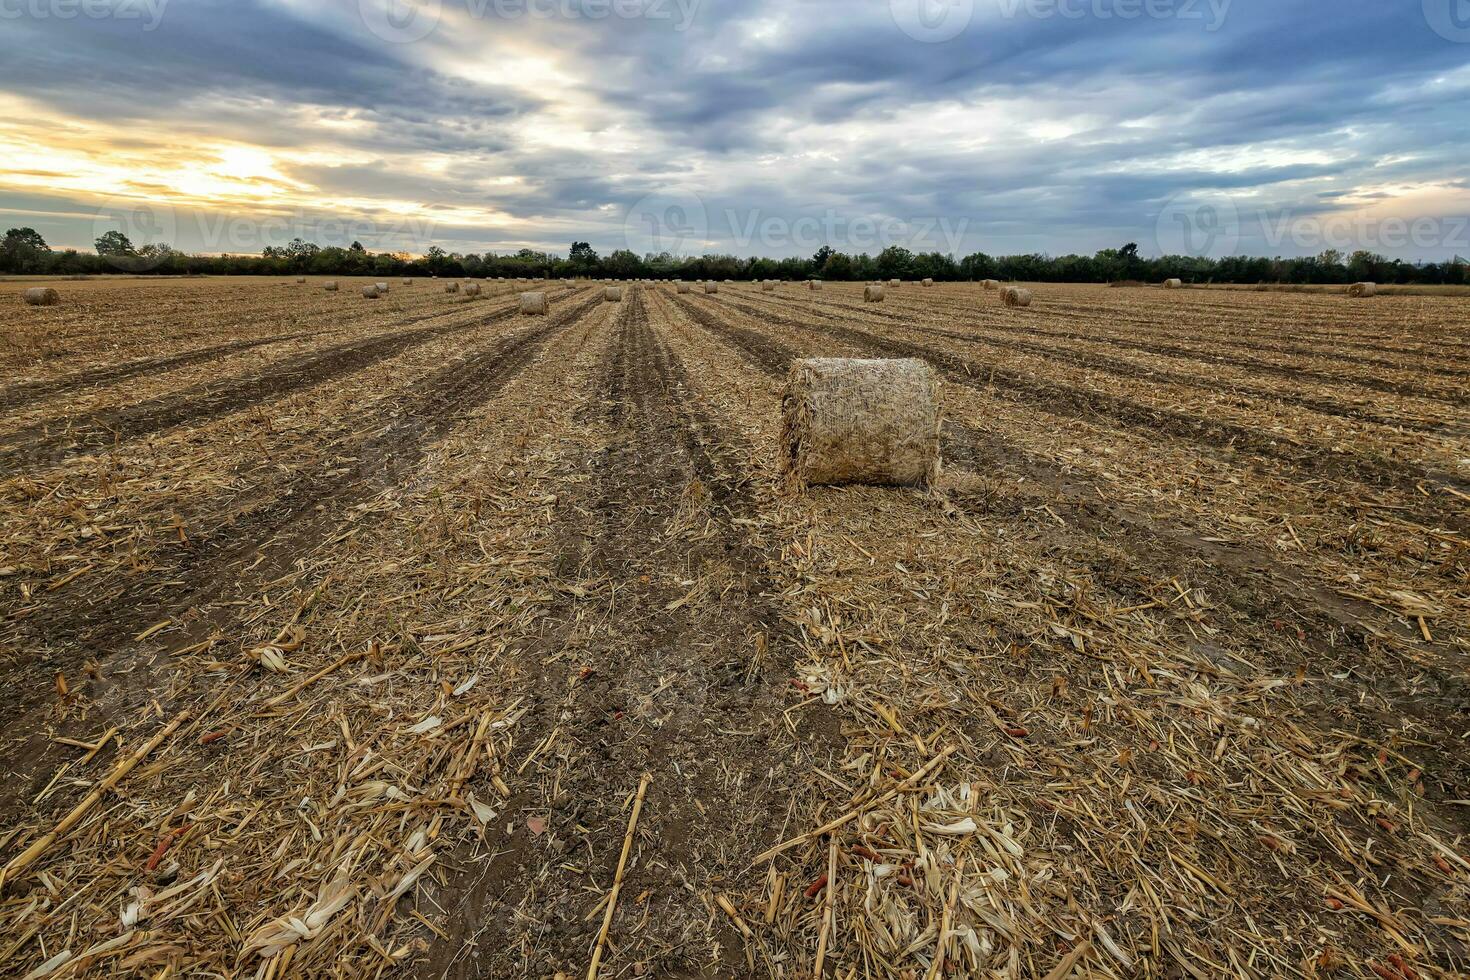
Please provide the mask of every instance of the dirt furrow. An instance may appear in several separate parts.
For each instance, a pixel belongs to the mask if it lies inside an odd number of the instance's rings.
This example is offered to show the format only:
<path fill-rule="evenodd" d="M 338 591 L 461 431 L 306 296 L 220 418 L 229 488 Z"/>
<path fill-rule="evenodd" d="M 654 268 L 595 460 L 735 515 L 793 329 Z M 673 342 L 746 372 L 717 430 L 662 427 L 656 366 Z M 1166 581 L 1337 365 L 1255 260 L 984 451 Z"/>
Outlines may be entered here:
<path fill-rule="evenodd" d="M 1412 503 L 1406 509 L 1429 523 L 1460 531 L 1470 526 L 1460 505 L 1447 502 L 1449 494 L 1426 498 L 1418 489 L 1421 484 L 1438 484 L 1462 493 L 1470 493 L 1470 481 L 1448 472 L 1434 471 L 1410 462 L 1398 463 L 1346 454 L 1291 441 L 1279 435 L 1231 422 L 1201 417 L 1184 411 L 1141 404 L 1119 395 L 1054 383 L 1038 376 L 983 361 L 971 361 L 955 353 L 845 325 L 834 316 L 819 314 L 827 323 L 807 322 L 777 315 L 767 309 L 726 301 L 731 308 L 795 329 L 824 333 L 892 355 L 923 358 L 938 367 L 948 378 L 964 386 L 1080 418 L 1098 415 L 1128 427 L 1158 431 L 1172 436 L 1234 452 L 1247 451 L 1311 480 L 1327 475 L 1397 492 Z"/>
<path fill-rule="evenodd" d="M 491 844 L 500 851 L 487 873 L 449 909 L 453 930 L 447 953 L 476 936 L 474 954 L 433 961 L 421 975 L 467 977 L 542 976 L 584 970 L 600 921 L 596 907 L 617 865 L 627 818 L 625 803 L 643 771 L 654 775 L 615 922 L 608 975 L 632 970 L 663 978 L 752 976 L 740 937 L 723 914 L 712 912 L 713 894 L 757 890 L 763 875 L 748 866 L 760 843 L 778 838 L 788 819 L 790 768 L 803 764 L 785 742 L 781 715 L 790 657 L 781 612 L 763 586 L 767 559 L 747 528 L 758 506 L 730 456 L 735 443 L 700 410 L 679 360 L 649 321 L 641 292 L 630 290 L 607 347 L 584 425 L 593 434 L 570 459 L 557 505 L 558 577 L 583 596 L 553 608 L 542 657 L 555 666 L 533 684 L 540 703 L 519 725 L 530 756 L 510 760 L 528 771 L 509 806 L 512 828 L 534 819 L 546 828 L 537 838 L 520 831 Z"/>
<path fill-rule="evenodd" d="M 280 363 L 252 376 L 194 387 L 184 391 L 93 414 L 86 423 L 66 415 L 17 430 L 0 441 L 0 468 L 14 472 L 56 463 L 70 455 L 98 451 L 165 430 L 216 418 L 271 398 L 341 378 L 427 342 L 504 321 L 515 313 L 509 304 L 473 322 L 418 329 L 396 329 L 387 334 L 341 344 Z M 423 319 L 446 315 L 441 311 Z"/>
<path fill-rule="evenodd" d="M 19 658 L 0 677 L 0 714 L 14 730 L 33 733 L 23 751 L 14 754 L 18 771 L 0 794 L 0 812 L 54 763 L 55 748 L 34 717 L 49 700 L 45 686 L 26 683 L 23 678 L 74 670 L 85 657 L 92 665 L 85 693 L 94 699 L 118 693 L 135 700 L 148 698 L 150 678 L 162 675 L 168 658 L 150 658 L 131 647 L 128 638 L 161 621 L 183 625 L 168 636 L 175 649 L 206 641 L 227 623 L 230 608 L 210 606 L 283 574 L 297 558 L 330 534 L 338 514 L 408 480 L 422 457 L 472 409 L 492 398 L 506 383 L 530 365 L 551 337 L 577 323 L 602 301 L 598 295 L 505 336 L 478 353 L 450 363 L 418 385 L 413 395 L 384 407 L 387 414 L 358 429 L 368 435 L 334 446 L 320 461 L 273 488 L 271 498 L 230 523 L 192 542 L 173 565 L 138 578 L 94 608 L 84 595 L 103 590 L 96 584 L 71 586 L 12 612 L 1 624 L 0 641 Z M 113 664 L 132 663 L 126 674 L 113 674 Z"/>
<path fill-rule="evenodd" d="M 1208 373 L 1208 366 L 1224 364 L 1292 380 L 1310 379 L 1327 384 L 1365 387 L 1380 392 L 1470 406 L 1470 394 L 1427 391 L 1420 386 L 1273 364 L 1252 359 L 1227 357 L 1187 348 L 1150 344 L 1077 333 L 1066 333 L 990 323 L 961 324 L 967 330 L 946 330 L 914 324 L 909 316 L 871 309 L 860 311 L 864 316 L 885 320 L 919 332 L 969 342 L 1001 351 L 1019 350 L 1086 370 L 1099 370 L 1120 377 L 1168 383 L 1195 390 L 1222 391 L 1292 405 L 1326 415 L 1415 431 L 1436 432 L 1445 430 L 1447 422 L 1378 413 L 1341 402 L 1223 379 Z M 1194 373 L 1166 370 L 1088 350 L 1070 349 L 1022 340 L 1002 340 L 969 331 L 992 330 L 1005 333 L 1111 345 L 1198 362 L 1202 370 Z M 825 306 L 840 311 L 842 307 Z"/>

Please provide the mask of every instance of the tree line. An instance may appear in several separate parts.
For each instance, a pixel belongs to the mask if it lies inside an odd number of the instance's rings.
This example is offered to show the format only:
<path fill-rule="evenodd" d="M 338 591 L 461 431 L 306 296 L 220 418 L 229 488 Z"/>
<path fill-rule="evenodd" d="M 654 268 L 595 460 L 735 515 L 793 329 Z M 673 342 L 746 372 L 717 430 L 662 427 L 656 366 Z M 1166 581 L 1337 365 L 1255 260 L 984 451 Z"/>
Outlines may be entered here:
<path fill-rule="evenodd" d="M 1470 285 L 1470 267 L 1462 258 L 1440 263 L 1411 263 L 1362 250 L 1347 254 L 1334 250 L 1299 258 L 1231 256 L 1217 259 L 1175 255 L 1150 258 L 1140 255 L 1136 242 L 1088 256 L 1035 254 L 994 256 L 979 251 L 959 259 L 939 252 L 916 253 L 897 245 L 876 254 L 850 255 L 825 246 L 809 258 L 740 257 L 729 255 L 676 256 L 668 252 L 640 255 L 622 248 L 600 257 L 588 242 L 574 242 L 565 257 L 526 248 L 509 254 L 459 254 L 432 246 L 424 256 L 369 251 L 358 241 L 348 247 L 322 246 L 297 238 L 286 246 L 269 246 L 259 256 L 186 254 L 167 245 L 135 246 L 122 231 L 109 231 L 95 241 L 95 253 L 52 249 L 33 228 L 11 228 L 0 242 L 0 274 L 43 275 L 88 275 L 122 273 L 173 275 L 293 275 L 481 277 L 753 279 L 857 281 L 930 278 L 940 281 L 1113 282 L 1126 281 L 1157 282 L 1176 277 L 1190 284 L 1224 283 L 1339 284 L 1362 281 L 1390 284 Z"/>

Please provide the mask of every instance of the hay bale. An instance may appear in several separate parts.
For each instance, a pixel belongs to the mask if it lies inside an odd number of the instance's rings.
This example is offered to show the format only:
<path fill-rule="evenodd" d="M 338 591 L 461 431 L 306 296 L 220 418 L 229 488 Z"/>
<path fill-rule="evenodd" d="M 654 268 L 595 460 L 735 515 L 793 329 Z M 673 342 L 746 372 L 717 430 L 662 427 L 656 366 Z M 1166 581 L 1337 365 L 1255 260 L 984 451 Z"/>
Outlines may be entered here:
<path fill-rule="evenodd" d="M 982 281 L 983 290 L 988 291 L 996 291 L 999 287 L 999 281 L 992 279 L 986 279 Z"/>
<path fill-rule="evenodd" d="M 324 282 L 324 290 L 330 292 L 335 292 L 339 291 L 339 283 L 334 280 Z"/>
<path fill-rule="evenodd" d="M 389 284 L 386 282 L 376 282 L 376 288 L 380 294 L 385 295 L 389 293 Z"/>
<path fill-rule="evenodd" d="M 367 299 L 375 300 L 379 298 L 380 294 L 376 285 L 370 284 L 362 287 L 362 296 Z"/>
<path fill-rule="evenodd" d="M 1163 285 L 1167 289 L 1182 289 L 1184 284 L 1181 279 L 1176 278 L 1166 279 Z"/>
<path fill-rule="evenodd" d="M 683 282 L 678 282 L 676 285 L 676 290 L 678 294 L 688 294 L 692 292 L 691 284 Z"/>
<path fill-rule="evenodd" d="M 50 287 L 34 287 L 24 290 L 22 296 L 25 304 L 35 306 L 50 306 L 59 304 L 60 296 L 58 291 Z"/>
<path fill-rule="evenodd" d="M 776 285 L 774 281 L 767 280 L 761 284 L 762 292 L 775 292 Z"/>
<path fill-rule="evenodd" d="M 890 279 L 887 285 L 891 287 L 896 289 L 901 287 L 902 283 L 900 279 Z"/>
<path fill-rule="evenodd" d="M 296 282 L 298 284 L 305 284 L 307 278 L 303 277 L 297 277 Z"/>
<path fill-rule="evenodd" d="M 621 302 L 622 298 L 622 288 L 609 286 L 604 289 L 604 298 L 606 302 Z"/>
<path fill-rule="evenodd" d="M 465 295 L 473 297 L 478 297 L 482 291 L 481 286 L 477 283 L 469 283 L 462 288 Z"/>
<path fill-rule="evenodd" d="M 932 367 L 918 359 L 877 359 L 797 359 L 790 368 L 784 397 L 780 448 L 783 473 L 797 486 L 863 483 L 879 485 L 922 486 L 933 482 L 940 470 L 938 387 Z"/>
<path fill-rule="evenodd" d="M 922 280 L 921 285 L 926 288 L 934 286 L 934 280 L 931 278 L 926 278 Z"/>
<path fill-rule="evenodd" d="M 1350 285 L 1347 289 L 1347 295 L 1354 298 L 1363 298 L 1376 296 L 1377 291 L 1377 287 L 1376 283 L 1370 282 L 1361 282 Z"/>
<path fill-rule="evenodd" d="M 868 303 L 879 303 L 884 302 L 885 294 L 885 288 L 880 285 L 867 285 L 864 290 L 864 300 Z"/>
<path fill-rule="evenodd" d="M 1030 307 L 1033 297 L 1032 291 L 1019 287 L 1012 286 L 1005 289 L 1002 293 L 1002 299 L 1007 307 Z"/>
<path fill-rule="evenodd" d="M 704 285 L 703 289 L 705 294 L 718 294 L 718 284 L 712 281 L 707 281 Z"/>
<path fill-rule="evenodd" d="M 460 292 L 460 284 L 457 282 L 446 282 L 444 285 L 444 292 L 447 294 L 452 294 Z"/>
<path fill-rule="evenodd" d="M 412 286 L 414 281 L 412 278 L 404 278 L 402 281 L 403 285 L 408 286 Z"/>
<path fill-rule="evenodd" d="M 520 294 L 520 314 L 525 315 L 545 315 L 548 311 L 547 298 L 545 292 L 526 292 Z"/>
<path fill-rule="evenodd" d="M 812 280 L 807 283 L 807 285 L 810 291 L 823 291 L 823 282 L 820 280 Z"/>

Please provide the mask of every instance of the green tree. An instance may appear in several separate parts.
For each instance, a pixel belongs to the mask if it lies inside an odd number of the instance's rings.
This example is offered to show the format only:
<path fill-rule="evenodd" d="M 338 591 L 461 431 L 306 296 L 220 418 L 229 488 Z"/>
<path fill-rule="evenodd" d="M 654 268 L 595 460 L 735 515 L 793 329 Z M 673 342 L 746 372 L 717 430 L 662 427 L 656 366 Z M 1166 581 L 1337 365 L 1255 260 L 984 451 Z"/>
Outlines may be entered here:
<path fill-rule="evenodd" d="M 26 272 L 35 271 L 43 257 L 50 254 L 50 249 L 44 238 L 31 227 L 9 229 L 0 243 L 0 270 L 15 272 Z"/>
<path fill-rule="evenodd" d="M 598 256 L 596 252 L 588 242 L 573 242 L 569 252 L 569 263 L 578 270 L 589 271 L 595 268 L 598 262 Z"/>
<path fill-rule="evenodd" d="M 912 277 L 914 258 L 912 254 L 908 249 L 901 246 L 891 246 L 881 251 L 877 258 L 877 267 L 880 278 L 887 279 L 897 278 L 903 279 Z"/>
<path fill-rule="evenodd" d="M 136 250 L 127 235 L 119 230 L 114 230 L 105 233 L 96 239 L 94 244 L 97 254 L 101 256 L 133 256 L 137 254 Z"/>

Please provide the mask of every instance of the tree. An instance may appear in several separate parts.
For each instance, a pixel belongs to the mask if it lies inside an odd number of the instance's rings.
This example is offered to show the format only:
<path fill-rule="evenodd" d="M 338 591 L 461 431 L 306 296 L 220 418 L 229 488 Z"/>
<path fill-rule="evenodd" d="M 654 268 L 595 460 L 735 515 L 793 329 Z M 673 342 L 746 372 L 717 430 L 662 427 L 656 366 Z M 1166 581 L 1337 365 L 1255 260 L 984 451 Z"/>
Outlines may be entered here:
<path fill-rule="evenodd" d="M 126 234 L 119 230 L 113 230 L 105 233 L 94 241 L 95 248 L 98 255 L 103 256 L 132 256 L 137 254 L 135 248 Z"/>
<path fill-rule="evenodd" d="M 349 247 L 349 251 L 355 253 L 365 253 L 365 249 L 361 242 L 354 240 Z"/>
<path fill-rule="evenodd" d="M 40 263 L 42 255 L 49 255 L 50 249 L 43 237 L 31 227 L 9 229 L 0 243 L 0 270 L 16 272 L 31 272 Z"/>
<path fill-rule="evenodd" d="M 882 251 L 877 258 L 877 266 L 880 278 L 887 279 L 900 279 L 911 278 L 914 259 L 910 250 L 901 246 L 890 246 Z"/>
<path fill-rule="evenodd" d="M 582 270 L 592 270 L 598 262 L 598 255 L 588 242 L 573 242 L 570 249 L 569 256 L 570 264 Z"/>
<path fill-rule="evenodd" d="M 812 265 L 815 270 L 822 270 L 833 255 L 835 251 L 830 245 L 823 245 L 812 257 Z"/>

